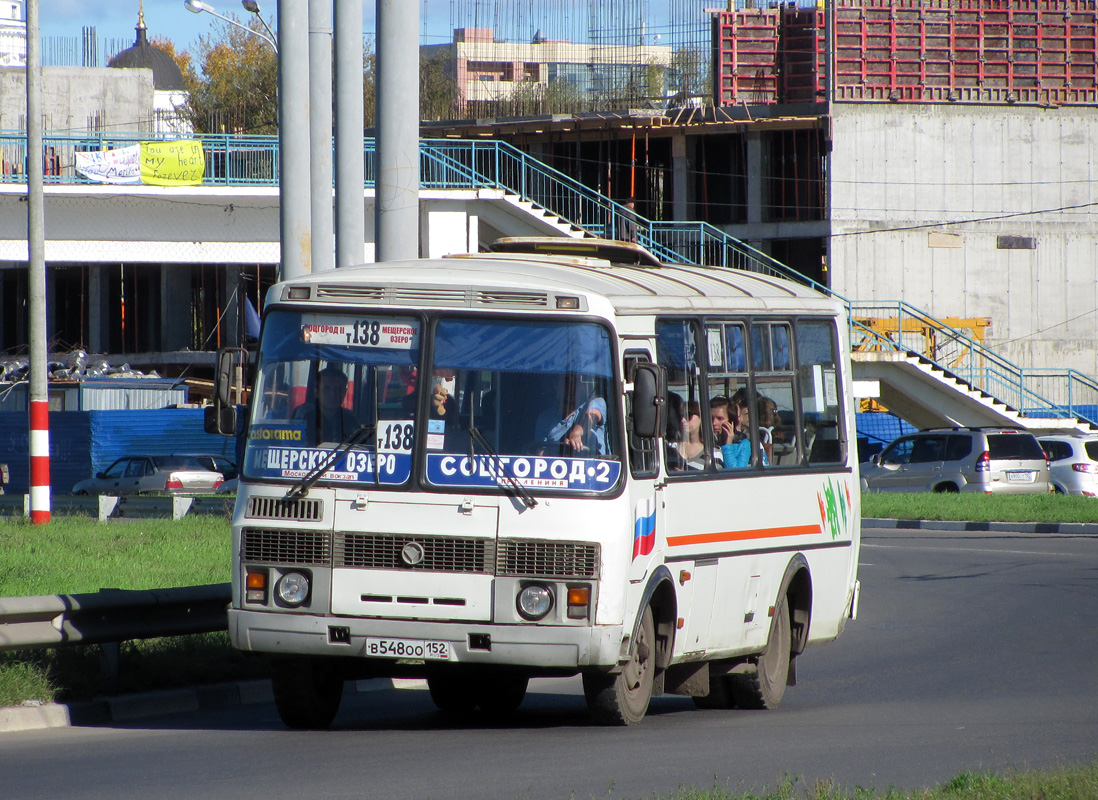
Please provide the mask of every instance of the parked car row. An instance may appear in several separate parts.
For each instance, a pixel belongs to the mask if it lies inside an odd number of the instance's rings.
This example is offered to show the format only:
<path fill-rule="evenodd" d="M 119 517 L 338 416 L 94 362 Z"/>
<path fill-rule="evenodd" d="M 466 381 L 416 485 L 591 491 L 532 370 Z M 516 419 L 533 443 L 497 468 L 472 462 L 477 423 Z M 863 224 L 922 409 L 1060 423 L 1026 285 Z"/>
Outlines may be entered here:
<path fill-rule="evenodd" d="M 220 455 L 205 455 L 173 454 L 169 455 L 133 455 L 121 458 L 93 477 L 79 482 L 73 486 L 72 493 L 78 495 L 126 495 L 160 493 L 191 495 L 217 492 L 229 479 L 235 483 L 237 474 L 236 465 L 230 460 Z"/>
<path fill-rule="evenodd" d="M 1081 436 L 1053 435 L 1038 438 L 1028 431 L 1011 428 L 952 427 L 927 429 L 899 437 L 860 466 L 863 491 L 884 492 L 970 492 L 990 494 L 1044 494 L 1049 492 L 1098 496 L 1098 435 Z"/>

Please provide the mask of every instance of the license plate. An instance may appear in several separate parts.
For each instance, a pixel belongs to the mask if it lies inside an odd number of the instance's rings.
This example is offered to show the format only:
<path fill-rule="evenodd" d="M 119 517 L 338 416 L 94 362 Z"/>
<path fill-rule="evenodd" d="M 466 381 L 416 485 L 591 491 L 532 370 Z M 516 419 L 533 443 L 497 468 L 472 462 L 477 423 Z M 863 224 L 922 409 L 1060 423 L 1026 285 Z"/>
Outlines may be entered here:
<path fill-rule="evenodd" d="M 451 656 L 450 642 L 444 641 L 396 639 L 368 637 L 366 641 L 365 655 L 375 657 L 398 658 L 430 660 L 450 660 Z"/>
<path fill-rule="evenodd" d="M 1033 471 L 1015 471 L 1007 473 L 1008 481 L 1023 482 L 1033 482 L 1035 474 Z"/>

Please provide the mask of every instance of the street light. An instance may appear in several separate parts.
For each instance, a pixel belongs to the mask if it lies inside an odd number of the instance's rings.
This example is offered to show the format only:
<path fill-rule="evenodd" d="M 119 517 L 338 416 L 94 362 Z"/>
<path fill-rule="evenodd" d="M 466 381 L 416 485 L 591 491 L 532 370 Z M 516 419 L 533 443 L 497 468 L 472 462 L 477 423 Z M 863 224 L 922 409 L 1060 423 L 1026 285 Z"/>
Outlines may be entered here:
<path fill-rule="evenodd" d="M 231 18 L 217 13 L 213 7 L 201 0 L 184 0 L 184 5 L 187 10 L 195 14 L 208 13 L 224 21 L 264 40 L 273 48 L 277 56 L 278 46 L 273 36 L 262 33 L 242 24 Z M 259 4 L 253 0 L 242 0 L 242 4 L 247 11 L 259 15 Z M 260 21 L 270 34 L 270 29 L 260 15 Z"/>
<path fill-rule="evenodd" d="M 271 39 L 277 39 L 276 35 L 271 30 L 263 18 L 260 13 L 260 4 L 255 0 L 241 0 L 242 5 L 245 10 L 256 15 L 269 35 Z"/>

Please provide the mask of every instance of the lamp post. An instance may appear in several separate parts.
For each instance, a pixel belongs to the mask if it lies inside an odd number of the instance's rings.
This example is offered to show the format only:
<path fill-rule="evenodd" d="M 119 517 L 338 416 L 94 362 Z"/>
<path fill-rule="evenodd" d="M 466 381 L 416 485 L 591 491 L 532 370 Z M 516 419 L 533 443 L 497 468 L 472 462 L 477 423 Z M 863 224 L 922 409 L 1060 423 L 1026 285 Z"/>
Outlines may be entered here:
<path fill-rule="evenodd" d="M 215 11 L 213 7 L 201 0 L 185 0 L 184 5 L 187 10 L 193 13 L 198 14 L 205 12 L 266 41 L 273 49 L 276 54 L 278 53 L 278 46 L 267 24 L 259 14 L 259 4 L 253 0 L 242 0 L 242 4 L 246 10 L 257 15 L 268 33 L 266 34 L 253 29 Z"/>
<path fill-rule="evenodd" d="M 270 28 L 260 13 L 260 4 L 255 0 L 241 0 L 242 5 L 245 10 L 256 15 L 272 40 L 276 39 L 276 35 Z M 274 49 L 277 51 L 277 47 Z"/>

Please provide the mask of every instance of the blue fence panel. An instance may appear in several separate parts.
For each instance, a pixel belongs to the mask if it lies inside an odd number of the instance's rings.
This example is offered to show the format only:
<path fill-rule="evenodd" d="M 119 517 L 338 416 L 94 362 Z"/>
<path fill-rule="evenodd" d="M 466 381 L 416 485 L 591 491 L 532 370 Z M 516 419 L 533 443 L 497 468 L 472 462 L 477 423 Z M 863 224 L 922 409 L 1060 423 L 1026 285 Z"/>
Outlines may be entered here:
<path fill-rule="evenodd" d="M 50 477 L 54 492 L 68 493 L 73 485 L 91 474 L 91 440 L 88 419 L 90 412 L 54 412 L 49 415 L 50 435 Z M 29 489 L 29 470 L 28 417 L 25 412 L 2 412 L 0 416 L 0 462 L 9 466 L 9 482 L 3 489 L 10 494 L 26 494 Z"/>
<path fill-rule="evenodd" d="M 106 468 L 117 459 L 132 454 L 164 455 L 174 453 L 199 453 L 221 455 L 236 461 L 237 439 L 204 433 L 202 409 L 159 409 L 155 410 L 121 410 L 78 412 L 55 412 L 50 414 L 50 475 L 53 494 L 68 494 L 74 484 Z M 9 483 L 4 486 L 6 493 L 23 494 L 29 490 L 28 416 L 22 412 L 2 412 L 0 416 L 0 462 L 9 465 Z"/>

